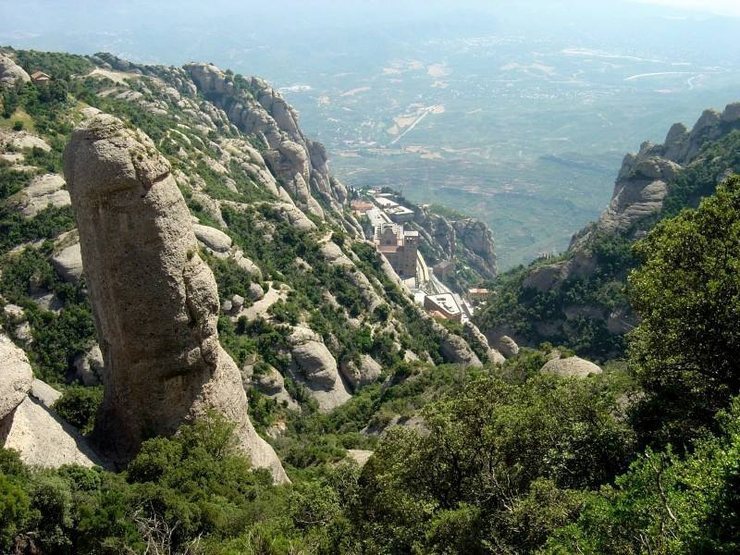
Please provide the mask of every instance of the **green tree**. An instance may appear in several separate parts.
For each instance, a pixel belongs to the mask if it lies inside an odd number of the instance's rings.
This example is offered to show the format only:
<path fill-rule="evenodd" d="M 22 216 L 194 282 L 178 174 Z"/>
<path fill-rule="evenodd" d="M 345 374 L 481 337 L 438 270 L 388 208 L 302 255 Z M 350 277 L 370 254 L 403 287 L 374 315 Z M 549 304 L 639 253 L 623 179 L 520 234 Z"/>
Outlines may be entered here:
<path fill-rule="evenodd" d="M 722 435 L 701 441 L 689 457 L 682 459 L 670 449 L 663 452 L 647 451 L 632 464 L 629 472 L 617 479 L 615 486 L 606 486 L 599 493 L 590 496 L 577 523 L 560 529 L 549 541 L 545 552 L 556 554 L 582 553 L 600 555 L 643 553 L 658 555 L 691 554 L 697 553 L 730 554 L 740 552 L 740 399 L 736 398 L 731 410 L 721 414 L 717 424 L 725 431 Z"/>
<path fill-rule="evenodd" d="M 495 378 L 484 378 L 470 384 L 463 392 L 425 408 L 425 433 L 396 428 L 390 430 L 363 471 L 360 482 L 360 503 L 354 517 L 361 538 L 382 552 L 467 553 L 511 552 L 538 548 L 551 531 L 564 524 L 577 513 L 578 499 L 576 489 L 598 487 L 626 468 L 631 453 L 632 432 L 616 415 L 614 400 L 604 380 L 565 380 L 539 375 L 522 385 L 509 384 Z M 531 514 L 536 506 L 539 515 Z"/>
<path fill-rule="evenodd" d="M 637 414 L 637 423 L 647 440 L 681 445 L 705 427 L 713 425 L 715 413 L 728 405 L 732 396 L 740 393 L 740 326 L 740 180 L 737 176 L 718 188 L 715 195 L 704 200 L 696 210 L 686 210 L 673 219 L 661 222 L 647 237 L 636 245 L 636 251 L 644 264 L 630 276 L 632 302 L 643 320 L 631 336 L 630 361 L 647 395 Z"/>

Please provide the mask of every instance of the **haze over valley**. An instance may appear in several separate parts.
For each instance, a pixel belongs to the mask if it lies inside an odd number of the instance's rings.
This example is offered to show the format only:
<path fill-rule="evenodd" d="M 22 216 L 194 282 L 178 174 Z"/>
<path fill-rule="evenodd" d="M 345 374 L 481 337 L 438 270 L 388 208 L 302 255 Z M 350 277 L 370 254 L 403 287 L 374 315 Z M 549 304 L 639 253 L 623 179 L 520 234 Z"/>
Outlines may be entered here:
<path fill-rule="evenodd" d="M 302 128 L 327 146 L 333 171 L 346 183 L 356 187 L 387 186 L 400 191 L 413 202 L 442 204 L 483 220 L 493 229 L 501 269 L 565 248 L 574 232 L 598 216 L 608 202 L 622 157 L 646 139 L 661 143 L 666 129 L 677 120 L 690 126 L 705 107 L 721 108 L 733 100 L 740 85 L 740 55 L 736 42 L 740 19 L 669 7 L 625 2 L 600 2 L 597 9 L 580 2 L 411 2 L 389 3 L 280 2 L 276 5 L 236 7 L 224 2 L 145 3 L 129 2 L 114 7 L 85 1 L 72 10 L 60 3 L 35 0 L 21 13 L 2 1 L 0 11 L 4 22 L 0 43 L 18 47 L 91 53 L 104 50 L 134 61 L 179 65 L 190 60 L 209 61 L 248 75 L 260 75 L 275 85 L 300 112 Z"/>

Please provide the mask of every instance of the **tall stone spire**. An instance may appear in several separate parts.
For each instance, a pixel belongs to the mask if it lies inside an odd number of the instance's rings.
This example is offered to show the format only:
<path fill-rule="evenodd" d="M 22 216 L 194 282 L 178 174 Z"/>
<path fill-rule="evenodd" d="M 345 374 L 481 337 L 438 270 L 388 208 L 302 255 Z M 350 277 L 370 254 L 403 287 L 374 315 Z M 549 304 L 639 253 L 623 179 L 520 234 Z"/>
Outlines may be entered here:
<path fill-rule="evenodd" d="M 220 345 L 217 330 L 219 303 L 215 279 L 208 265 L 200 258 L 188 208 L 173 178 L 168 163 L 144 133 L 127 128 L 121 120 L 109 115 L 97 114 L 74 131 L 65 152 L 64 171 L 78 225 L 85 273 L 107 375 L 103 403 L 93 436 L 105 454 L 123 462 L 131 458 L 144 440 L 152 436 L 173 434 L 182 423 L 213 408 L 235 423 L 241 449 L 248 453 L 255 466 L 269 468 L 277 482 L 287 481 L 287 477 L 273 449 L 257 435 L 248 417 L 246 397 L 237 366 Z"/>

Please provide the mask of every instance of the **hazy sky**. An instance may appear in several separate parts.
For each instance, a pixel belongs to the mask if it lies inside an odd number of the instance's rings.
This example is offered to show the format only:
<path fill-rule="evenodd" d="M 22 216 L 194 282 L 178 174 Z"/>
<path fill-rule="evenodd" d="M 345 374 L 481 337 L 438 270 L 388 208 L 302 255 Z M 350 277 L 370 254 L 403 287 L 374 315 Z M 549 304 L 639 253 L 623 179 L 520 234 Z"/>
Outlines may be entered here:
<path fill-rule="evenodd" d="M 633 0 L 639 2 L 667 6 L 678 8 L 697 10 L 715 13 L 723 15 L 727 15 L 740 17 L 740 1 L 736 0 Z"/>

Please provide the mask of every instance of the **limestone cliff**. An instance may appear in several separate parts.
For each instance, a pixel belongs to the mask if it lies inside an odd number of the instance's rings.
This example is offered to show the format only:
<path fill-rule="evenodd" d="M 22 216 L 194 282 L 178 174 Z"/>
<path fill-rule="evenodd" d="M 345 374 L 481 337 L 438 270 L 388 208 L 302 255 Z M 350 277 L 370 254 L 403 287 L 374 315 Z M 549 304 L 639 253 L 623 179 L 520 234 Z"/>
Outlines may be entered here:
<path fill-rule="evenodd" d="M 108 115 L 97 115 L 75 130 L 65 151 L 65 175 L 78 224 L 82 258 L 106 370 L 105 395 L 94 436 L 104 451 L 117 460 L 126 461 L 134 455 L 142 441 L 153 435 L 174 433 L 184 421 L 214 408 L 237 424 L 236 433 L 242 446 L 256 466 L 269 467 L 278 482 L 288 479 L 271 447 L 258 437 L 247 416 L 247 402 L 238 368 L 220 345 L 216 325 L 220 301 L 212 272 L 200 257 L 187 206 L 170 171 L 170 164 L 158 153 L 152 141 L 141 132 L 129 130 L 120 120 Z"/>

